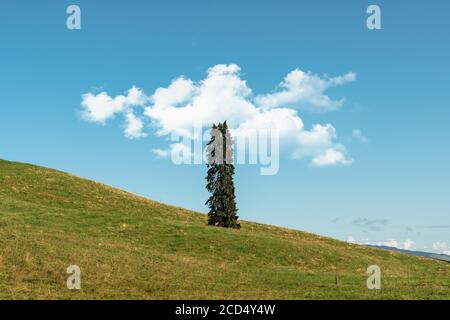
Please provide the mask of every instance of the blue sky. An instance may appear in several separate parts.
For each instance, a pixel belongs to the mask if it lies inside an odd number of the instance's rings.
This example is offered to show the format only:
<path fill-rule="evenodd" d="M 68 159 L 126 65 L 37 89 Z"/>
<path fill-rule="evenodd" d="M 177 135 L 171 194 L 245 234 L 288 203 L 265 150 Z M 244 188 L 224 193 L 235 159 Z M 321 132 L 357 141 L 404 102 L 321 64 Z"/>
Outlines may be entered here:
<path fill-rule="evenodd" d="M 319 167 L 312 166 L 309 158 L 294 159 L 286 152 L 281 153 L 279 173 L 273 176 L 260 176 L 258 166 L 238 165 L 235 179 L 239 212 L 242 219 L 291 227 L 345 240 L 351 236 L 356 242 L 389 243 L 410 248 L 439 252 L 450 251 L 450 176 L 449 165 L 450 117 L 450 43 L 448 15 L 450 4 L 445 0 L 421 1 L 244 1 L 102 1 L 93 1 L 3 1 L 0 5 L 0 84 L 1 90 L 0 123 L 0 157 L 56 168 L 122 188 L 164 202 L 206 212 L 204 204 L 208 196 L 204 187 L 205 166 L 173 165 L 170 160 L 154 157 L 153 149 L 167 147 L 167 140 L 154 134 L 156 129 L 148 123 L 146 138 L 129 140 L 125 137 L 123 115 L 118 115 L 101 125 L 86 121 L 81 114 L 82 94 L 105 92 L 114 97 L 135 86 L 152 96 L 156 89 L 168 87 L 173 79 L 183 76 L 194 81 L 205 79 L 208 68 L 221 64 L 240 66 L 239 78 L 245 81 L 255 95 L 273 93 L 286 75 L 297 68 L 322 77 L 335 77 L 355 72 L 356 81 L 327 89 L 325 94 L 334 100 L 345 98 L 343 105 L 336 110 L 324 112 L 296 111 L 309 131 L 314 124 L 332 124 L 336 131 L 336 143 L 345 146 L 346 154 L 353 164 Z M 66 29 L 66 7 L 71 4 L 79 5 L 82 12 L 82 30 Z M 378 4 L 382 11 L 382 30 L 368 30 L 366 26 L 368 4 Z M 351 134 L 357 128 L 369 141 L 363 142 Z"/>

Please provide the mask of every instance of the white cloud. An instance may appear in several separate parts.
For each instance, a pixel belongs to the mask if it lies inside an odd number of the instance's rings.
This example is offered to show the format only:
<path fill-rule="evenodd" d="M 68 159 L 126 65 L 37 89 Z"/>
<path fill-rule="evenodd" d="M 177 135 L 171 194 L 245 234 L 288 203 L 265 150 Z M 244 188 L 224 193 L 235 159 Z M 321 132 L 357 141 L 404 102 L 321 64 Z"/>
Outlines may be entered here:
<path fill-rule="evenodd" d="M 370 245 L 370 240 L 367 238 L 362 238 L 360 242 L 362 244 L 366 245 Z"/>
<path fill-rule="evenodd" d="M 408 239 L 404 241 L 403 248 L 406 250 L 410 250 L 414 249 L 415 245 L 415 242 L 409 239 Z"/>
<path fill-rule="evenodd" d="M 130 139 L 137 139 L 142 138 L 147 136 L 147 134 L 143 132 L 144 126 L 143 120 L 137 117 L 130 111 L 128 111 L 125 116 L 126 119 L 125 136 Z"/>
<path fill-rule="evenodd" d="M 450 251 L 443 251 L 443 254 L 448 255 L 450 255 Z"/>
<path fill-rule="evenodd" d="M 386 241 L 378 242 L 377 246 L 385 246 L 397 248 L 400 248 L 400 246 L 399 242 L 394 239 L 389 239 Z"/>
<path fill-rule="evenodd" d="M 157 136 L 177 135 L 182 137 L 191 136 L 193 127 L 199 124 L 204 128 L 220 121 L 227 120 L 233 134 L 246 134 L 250 130 L 278 128 L 280 141 L 295 159 L 311 158 L 314 166 L 327 166 L 353 163 L 346 156 L 346 148 L 337 142 L 336 130 L 332 124 L 314 124 L 311 129 L 307 129 L 295 108 L 312 107 L 321 110 L 334 109 L 342 105 L 343 100 L 334 101 L 324 93 L 329 88 L 354 81 L 356 76 L 352 73 L 332 78 L 319 76 L 296 69 L 288 74 L 280 85 L 280 90 L 270 94 L 255 96 L 245 80 L 241 79 L 239 66 L 232 64 L 228 65 L 222 64 L 209 68 L 205 78 L 200 81 L 194 81 L 185 77 L 176 78 L 166 87 L 157 88 L 148 98 L 140 89 L 133 87 L 124 95 L 113 97 L 104 92 L 98 94 L 88 93 L 82 96 L 83 115 L 86 120 L 102 124 L 120 113 L 125 117 L 125 136 L 134 139 L 145 137 L 144 126 L 145 120 L 149 121 Z M 171 153 L 179 151 L 180 145 L 172 144 L 166 149 L 154 149 L 153 153 L 159 157 L 166 157 Z M 135 108 L 142 108 L 141 112 L 135 112 Z M 143 117 L 135 115 L 143 113 Z"/>
<path fill-rule="evenodd" d="M 346 165 L 350 164 L 354 161 L 352 160 L 348 160 L 343 152 L 332 148 L 330 148 L 325 151 L 325 153 L 314 157 L 312 161 L 313 165 L 320 167 L 336 165 L 337 164 L 342 164 Z"/>
<path fill-rule="evenodd" d="M 293 159 L 301 159 L 307 157 L 321 157 L 326 156 L 326 153 L 329 148 L 341 149 L 343 154 L 346 148 L 334 142 L 337 138 L 335 128 L 330 124 L 323 125 L 317 124 L 313 126 L 310 130 L 306 129 L 302 120 L 298 115 L 296 110 L 285 108 L 277 108 L 268 110 L 261 110 L 253 117 L 239 125 L 232 133 L 236 136 L 248 137 L 253 132 L 266 128 L 276 128 L 280 139 L 290 150 Z M 342 153 L 341 161 L 344 162 L 348 161 Z"/>
<path fill-rule="evenodd" d="M 157 149 L 153 149 L 152 151 L 157 157 L 162 158 L 167 158 L 170 154 L 170 150 L 166 149 L 162 149 L 156 148 Z"/>
<path fill-rule="evenodd" d="M 352 134 L 353 138 L 354 138 L 360 142 L 367 144 L 369 141 L 367 137 L 365 136 L 364 135 L 360 129 L 354 129 L 353 131 L 352 129 Z"/>
<path fill-rule="evenodd" d="M 191 134 L 193 125 L 198 123 L 209 127 L 215 122 L 227 120 L 231 128 L 236 128 L 239 124 L 256 116 L 260 112 L 251 102 L 251 91 L 247 86 L 246 82 L 239 77 L 239 67 L 235 65 L 217 65 L 208 69 L 206 78 L 198 83 L 182 78 L 175 79 L 167 88 L 158 88 L 152 98 L 153 104 L 145 108 L 145 114 L 154 122 L 158 129 L 156 134 L 163 135 L 174 133 L 182 136 Z M 172 102 L 167 96 L 177 97 Z"/>
<path fill-rule="evenodd" d="M 176 79 L 171 83 L 169 87 L 165 88 L 158 88 L 153 95 L 151 99 L 155 107 L 163 109 L 173 106 L 177 106 L 182 103 L 188 101 L 196 91 L 196 88 L 192 80 L 181 77 Z"/>
<path fill-rule="evenodd" d="M 362 245 L 369 245 L 371 244 L 368 238 L 361 238 L 360 240 L 356 240 L 352 235 L 349 235 L 347 238 L 347 243 L 357 244 Z"/>
<path fill-rule="evenodd" d="M 394 239 L 389 239 L 385 241 L 381 241 L 376 244 L 379 246 L 386 246 L 401 249 L 407 250 L 411 250 L 415 249 L 416 244 L 413 240 L 407 239 L 402 244 L 398 241 Z"/>
<path fill-rule="evenodd" d="M 126 95 L 120 95 L 113 98 L 109 96 L 106 92 L 102 92 L 96 95 L 89 93 L 82 95 L 82 100 L 81 105 L 83 109 L 82 112 L 83 118 L 88 121 L 104 124 L 108 120 L 114 117 L 116 114 L 124 112 L 130 107 L 135 106 L 142 106 L 148 100 L 141 90 L 133 86 L 132 88 L 128 90 Z"/>
<path fill-rule="evenodd" d="M 442 251 L 442 252 L 448 249 L 449 249 L 449 247 L 446 242 L 438 242 L 440 241 L 433 243 L 432 248 L 437 251 Z"/>
<path fill-rule="evenodd" d="M 258 105 L 264 108 L 289 107 L 298 108 L 304 108 L 320 110 L 330 110 L 338 108 L 343 105 L 344 99 L 333 100 L 323 93 L 331 87 L 343 85 L 356 80 L 356 74 L 352 73 L 333 78 L 326 77 L 322 78 L 311 73 L 303 72 L 297 68 L 289 73 L 279 85 L 279 90 L 274 93 L 266 94 L 257 96 L 255 100 Z"/>
<path fill-rule="evenodd" d="M 396 240 L 394 239 L 387 239 L 389 240 L 378 242 L 377 245 L 380 246 L 386 246 L 401 249 L 409 250 L 413 250 L 415 247 L 416 243 L 412 240 L 408 239 L 403 242 L 403 245 Z"/>

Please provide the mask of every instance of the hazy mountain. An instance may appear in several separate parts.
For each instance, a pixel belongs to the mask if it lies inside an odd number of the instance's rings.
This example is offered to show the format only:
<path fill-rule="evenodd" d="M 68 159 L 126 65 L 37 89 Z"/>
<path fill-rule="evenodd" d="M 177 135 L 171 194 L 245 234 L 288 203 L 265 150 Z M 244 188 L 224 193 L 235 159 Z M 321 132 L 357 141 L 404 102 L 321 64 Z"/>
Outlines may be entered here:
<path fill-rule="evenodd" d="M 439 260 L 450 262 L 450 255 L 431 253 L 430 252 L 416 251 L 406 250 L 393 247 L 386 246 L 366 245 L 369 247 L 382 249 L 386 250 L 399 252 L 411 255 L 417 256 L 426 257 L 434 259 Z"/>

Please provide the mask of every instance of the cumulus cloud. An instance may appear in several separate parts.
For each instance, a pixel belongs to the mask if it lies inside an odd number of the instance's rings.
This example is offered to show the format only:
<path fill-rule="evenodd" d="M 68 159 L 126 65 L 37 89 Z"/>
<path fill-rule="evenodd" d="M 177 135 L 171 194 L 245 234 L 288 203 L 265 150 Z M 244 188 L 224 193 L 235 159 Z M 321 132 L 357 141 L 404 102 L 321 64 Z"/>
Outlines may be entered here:
<path fill-rule="evenodd" d="M 407 239 L 402 243 L 398 241 L 395 239 L 387 239 L 389 240 L 375 242 L 371 241 L 367 238 L 362 239 L 358 242 L 352 235 L 348 236 L 347 241 L 349 243 L 366 245 L 370 245 L 383 246 L 394 248 L 408 250 L 412 250 L 415 248 L 416 244 L 413 240 Z"/>
<path fill-rule="evenodd" d="M 312 160 L 313 165 L 320 167 L 336 165 L 337 164 L 350 164 L 354 161 L 353 160 L 349 160 L 347 159 L 345 154 L 337 149 L 330 148 L 325 151 L 325 153 L 314 157 Z"/>
<path fill-rule="evenodd" d="M 315 124 L 307 129 L 298 113 L 302 109 L 331 110 L 340 107 L 343 103 L 344 99 L 334 100 L 325 94 L 327 89 L 354 81 L 357 76 L 353 73 L 335 77 L 322 77 L 297 69 L 290 72 L 280 84 L 276 91 L 269 94 L 255 95 L 248 86 L 246 81 L 241 78 L 239 66 L 221 64 L 209 68 L 204 79 L 196 81 L 183 77 L 176 78 L 167 86 L 156 89 L 149 97 L 140 89 L 133 87 L 124 94 L 113 97 L 106 92 L 83 94 L 81 103 L 83 118 L 88 121 L 103 124 L 121 113 L 125 120 L 125 137 L 132 139 L 146 137 L 145 123 L 155 130 L 155 135 L 166 138 L 175 135 L 189 138 L 193 133 L 193 127 L 199 125 L 206 128 L 217 122 L 227 120 L 233 135 L 244 136 L 253 131 L 276 128 L 281 142 L 294 159 L 310 158 L 313 166 L 321 167 L 342 164 L 351 164 L 353 160 L 348 158 L 346 147 L 337 142 L 336 130 L 332 124 Z M 166 157 L 185 147 L 173 142 L 165 149 L 154 149 L 153 153 L 159 157 Z"/>
<path fill-rule="evenodd" d="M 403 244 L 403 248 L 406 250 L 410 250 L 414 249 L 415 245 L 415 242 L 412 240 L 409 239 L 405 240 Z"/>
<path fill-rule="evenodd" d="M 351 235 L 350 234 L 347 238 L 346 242 L 348 243 L 362 245 L 371 245 L 371 244 L 368 238 L 362 238 L 359 240 L 358 240 L 354 237 Z"/>
<path fill-rule="evenodd" d="M 356 244 L 356 242 L 355 238 L 351 235 L 349 235 L 347 239 L 347 243 Z"/>
<path fill-rule="evenodd" d="M 394 239 L 387 239 L 389 240 L 378 242 L 377 245 L 380 246 L 384 246 L 396 248 L 400 248 L 400 245 L 398 241 Z"/>
<path fill-rule="evenodd" d="M 134 115 L 133 112 L 130 111 L 125 114 L 126 121 L 125 132 L 124 132 L 126 137 L 130 139 L 137 139 L 142 138 L 147 136 L 147 134 L 143 131 L 144 127 L 144 123 L 143 120 Z"/>
<path fill-rule="evenodd" d="M 356 74 L 352 73 L 333 78 L 327 77 L 322 78 L 314 74 L 297 69 L 289 73 L 279 85 L 279 90 L 273 93 L 260 95 L 256 97 L 255 102 L 260 106 L 266 108 L 286 107 L 299 108 L 305 108 L 319 110 L 331 110 L 341 107 L 345 99 L 333 100 L 324 92 L 331 87 L 340 86 L 356 80 Z"/>
<path fill-rule="evenodd" d="M 437 251 L 442 251 L 442 252 L 447 250 L 448 248 L 449 250 L 449 247 L 446 242 L 438 242 L 440 241 L 433 243 L 432 248 Z"/>
<path fill-rule="evenodd" d="M 258 115 L 259 111 L 251 102 L 251 89 L 247 86 L 246 81 L 242 80 L 239 75 L 240 68 L 236 65 L 217 65 L 208 69 L 206 79 L 196 83 L 190 80 L 182 78 L 175 79 L 167 88 L 158 88 L 152 98 L 153 104 L 145 108 L 145 114 L 154 122 L 158 129 L 157 134 L 162 135 L 173 133 L 184 136 L 191 134 L 193 125 L 198 124 L 210 126 L 215 122 L 227 120 L 231 128 L 236 128 L 242 123 Z"/>
<path fill-rule="evenodd" d="M 379 246 L 385 246 L 390 247 L 407 250 L 412 250 L 415 248 L 416 244 L 413 240 L 407 239 L 402 243 L 394 239 L 389 239 L 385 241 L 381 241 L 376 244 Z"/>
<path fill-rule="evenodd" d="M 82 114 L 85 120 L 103 124 L 108 120 L 114 117 L 116 114 L 128 111 L 129 108 L 133 106 L 142 106 L 147 100 L 147 98 L 141 90 L 133 86 L 132 88 L 128 90 L 126 95 L 119 95 L 113 98 L 109 96 L 105 91 L 98 94 L 88 93 L 82 95 L 82 100 L 81 105 L 83 109 Z"/>
<path fill-rule="evenodd" d="M 156 148 L 151 151 L 159 158 L 167 158 L 170 154 L 170 150 L 166 149 L 164 149 Z"/>

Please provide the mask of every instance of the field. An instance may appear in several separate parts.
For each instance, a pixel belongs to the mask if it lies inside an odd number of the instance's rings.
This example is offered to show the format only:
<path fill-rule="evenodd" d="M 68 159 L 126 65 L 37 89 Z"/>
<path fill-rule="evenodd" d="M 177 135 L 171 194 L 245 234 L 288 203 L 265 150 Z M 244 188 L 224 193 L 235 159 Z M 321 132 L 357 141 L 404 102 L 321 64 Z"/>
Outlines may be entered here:
<path fill-rule="evenodd" d="M 359 246 L 303 232 L 249 222 L 242 222 L 242 230 L 231 230 L 206 226 L 206 215 L 153 201 L 98 183 L 46 168 L 0 160 L 0 299 L 450 299 L 450 264 L 433 260 Z M 366 286 L 368 265 L 379 265 L 382 271 L 382 290 L 368 290 Z M 66 270 L 71 264 L 81 267 L 81 290 L 68 290 L 66 286 L 67 275 Z"/>

